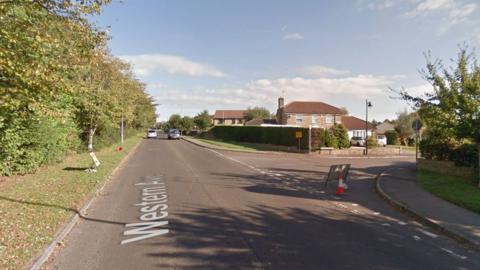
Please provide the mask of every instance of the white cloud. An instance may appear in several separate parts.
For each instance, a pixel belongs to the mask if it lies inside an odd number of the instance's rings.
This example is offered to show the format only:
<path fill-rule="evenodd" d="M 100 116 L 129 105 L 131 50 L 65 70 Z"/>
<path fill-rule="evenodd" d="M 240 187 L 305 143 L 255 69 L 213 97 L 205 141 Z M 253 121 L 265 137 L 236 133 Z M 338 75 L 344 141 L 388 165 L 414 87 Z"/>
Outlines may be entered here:
<path fill-rule="evenodd" d="M 433 86 L 429 83 L 425 83 L 423 84 L 406 87 L 405 89 L 410 95 L 414 96 L 425 97 L 426 92 L 427 93 L 431 93 L 433 90 Z"/>
<path fill-rule="evenodd" d="M 272 111 L 276 111 L 276 105 L 277 97 L 281 95 L 285 91 L 287 101 L 300 100 L 322 101 L 328 103 L 332 103 L 332 100 L 340 101 L 339 106 L 345 106 L 349 107 L 347 100 L 356 100 L 358 104 L 366 97 L 388 98 L 389 92 L 388 87 L 396 84 L 395 77 L 385 76 L 363 75 L 358 75 L 339 78 L 319 78 L 311 79 L 300 77 L 254 80 L 247 83 L 242 87 L 234 88 L 209 88 L 190 90 L 167 89 L 156 95 L 159 102 L 163 104 L 174 104 L 179 107 L 184 108 L 188 108 L 194 113 L 206 109 L 213 111 L 216 109 L 241 109 L 250 106 L 264 106 Z"/>
<path fill-rule="evenodd" d="M 392 0 L 358 0 L 357 3 L 357 9 L 361 11 L 368 9 L 369 10 L 380 10 L 387 9 L 392 7 L 397 3 L 401 1 L 399 0 L 396 1 Z"/>
<path fill-rule="evenodd" d="M 287 26 L 283 26 L 281 29 L 281 30 L 283 34 L 283 40 L 303 40 L 303 37 L 300 33 L 296 32 L 287 32 Z"/>
<path fill-rule="evenodd" d="M 463 28 L 474 26 L 473 28 L 478 27 L 480 22 L 472 19 L 472 16 L 479 6 L 471 0 L 460 1 L 458 0 L 398 0 L 394 1 L 386 0 L 357 0 L 357 8 L 359 11 L 370 10 L 380 10 L 393 9 L 397 12 L 404 15 L 402 17 L 410 19 L 415 18 L 421 21 L 433 23 L 437 25 L 436 32 L 437 35 L 442 35 L 449 31 L 453 26 L 462 24 Z"/>
<path fill-rule="evenodd" d="M 300 69 L 300 73 L 301 72 L 306 75 L 311 76 L 316 76 L 320 77 L 325 76 L 336 76 L 349 74 L 351 72 L 348 70 L 340 70 L 330 67 L 322 66 L 318 65 L 314 65 L 312 66 L 308 66 Z"/>
<path fill-rule="evenodd" d="M 425 15 L 430 12 L 440 10 L 445 10 L 455 8 L 456 4 L 454 0 L 422 0 L 416 7 L 415 9 L 411 11 L 406 13 L 407 16 L 414 16 Z"/>
<path fill-rule="evenodd" d="M 300 33 L 296 32 L 294 33 L 285 33 L 283 37 L 283 40 L 303 40 L 303 36 Z"/>
<path fill-rule="evenodd" d="M 163 54 L 143 54 L 139 55 L 130 55 L 120 56 L 121 59 L 133 64 L 133 69 L 136 75 L 141 77 L 145 77 L 157 72 L 166 72 L 171 74 L 175 74 L 193 76 L 201 76 L 222 77 L 226 76 L 222 71 L 210 65 L 192 61 L 180 56 Z"/>

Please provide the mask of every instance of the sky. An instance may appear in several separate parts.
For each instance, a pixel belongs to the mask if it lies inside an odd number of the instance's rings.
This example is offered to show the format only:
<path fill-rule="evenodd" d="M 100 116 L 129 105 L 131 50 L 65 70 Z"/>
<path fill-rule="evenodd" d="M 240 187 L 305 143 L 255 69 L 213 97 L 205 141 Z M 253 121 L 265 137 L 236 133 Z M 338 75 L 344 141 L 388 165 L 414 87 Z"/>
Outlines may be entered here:
<path fill-rule="evenodd" d="M 389 89 L 404 89 L 419 95 L 432 89 L 421 73 L 426 63 L 425 54 L 441 59 L 446 66 L 452 65 L 460 46 L 465 44 L 473 50 L 480 45 L 480 0 L 338 0 L 324 1 L 244 0 L 240 1 L 204 0 L 124 0 L 120 2 L 115 0 L 92 20 L 110 33 L 109 47 L 112 54 L 132 64 L 135 76 L 146 84 L 147 92 L 156 100 L 158 120 L 166 120 L 173 113 L 193 116 L 206 108 L 212 115 L 216 109 L 243 109 L 256 106 L 265 107 L 274 113 L 277 108 L 277 98 L 284 95 L 286 103 L 293 101 L 320 101 L 339 107 L 344 107 L 354 116 L 365 119 L 365 99 L 371 101 L 373 105 L 369 110 L 369 118 L 379 121 L 395 118 L 397 113 L 410 108 L 408 104 L 396 98 L 396 94 Z"/>

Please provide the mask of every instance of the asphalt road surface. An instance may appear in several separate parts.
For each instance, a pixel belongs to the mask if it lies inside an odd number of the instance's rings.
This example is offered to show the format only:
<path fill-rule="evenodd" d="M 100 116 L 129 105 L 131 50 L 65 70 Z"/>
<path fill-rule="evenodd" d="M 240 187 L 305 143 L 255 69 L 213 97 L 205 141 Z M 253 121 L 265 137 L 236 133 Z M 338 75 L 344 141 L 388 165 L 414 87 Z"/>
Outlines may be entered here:
<path fill-rule="evenodd" d="M 144 140 L 133 155 L 95 201 L 87 216 L 78 223 L 47 265 L 49 269 L 307 269 L 480 269 L 480 255 L 464 248 L 448 238 L 438 235 L 391 208 L 374 193 L 373 180 L 375 174 L 383 170 L 412 165 L 412 158 L 379 158 L 365 159 L 323 158 L 315 155 L 218 152 L 199 147 L 182 140 L 174 141 L 159 138 Z M 337 199 L 334 195 L 334 182 L 324 189 L 324 180 L 330 164 L 351 163 L 350 187 L 345 196 Z"/>

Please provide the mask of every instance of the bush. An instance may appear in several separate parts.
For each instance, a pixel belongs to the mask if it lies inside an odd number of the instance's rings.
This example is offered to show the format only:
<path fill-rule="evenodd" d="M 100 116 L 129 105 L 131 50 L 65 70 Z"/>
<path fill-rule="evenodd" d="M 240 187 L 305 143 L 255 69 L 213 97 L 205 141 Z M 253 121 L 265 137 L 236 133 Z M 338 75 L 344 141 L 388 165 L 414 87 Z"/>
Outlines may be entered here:
<path fill-rule="evenodd" d="M 348 132 L 346 128 L 343 125 L 339 124 L 335 124 L 335 125 L 331 127 L 331 128 L 333 135 L 337 142 L 337 147 L 334 148 L 339 148 L 341 149 L 350 147 L 350 142 L 348 136 Z"/>
<path fill-rule="evenodd" d="M 338 144 L 338 140 L 333 131 L 331 130 L 333 129 L 329 129 L 324 131 L 324 136 L 323 146 L 328 147 L 339 148 Z"/>
<path fill-rule="evenodd" d="M 436 140 L 430 137 L 425 139 L 420 142 L 420 151 L 423 157 L 427 159 L 444 160 L 452 161 L 458 166 L 462 166 L 471 167 L 475 168 L 478 167 L 478 150 L 476 145 L 471 143 L 465 143 L 461 144 L 455 141 L 451 141 Z"/>
<path fill-rule="evenodd" d="M 308 129 L 304 128 L 288 127 L 270 127 L 248 126 L 215 126 L 210 131 L 215 138 L 227 141 L 236 141 L 271 144 L 277 145 L 294 146 L 298 145 L 298 139 L 296 139 L 295 134 L 298 131 L 302 132 L 302 137 L 300 141 L 300 145 L 301 149 L 308 149 Z"/>
<path fill-rule="evenodd" d="M 391 130 L 392 131 L 387 131 L 386 130 L 385 135 L 387 139 L 387 144 L 391 145 L 395 145 L 399 144 L 399 135 L 397 131 Z"/>
<path fill-rule="evenodd" d="M 64 119 L 60 121 L 49 117 L 32 114 L 26 114 L 23 118 L 17 117 L 13 117 L 8 120 L 0 131 L 0 161 L 0 174 L 5 175 L 10 175 L 15 173 L 24 174 L 33 172 L 41 165 L 58 161 L 64 156 L 67 151 L 77 149 L 79 144 L 78 134 L 73 122 L 69 120 Z"/>
<path fill-rule="evenodd" d="M 455 165 L 459 166 L 474 167 L 478 167 L 478 149 L 476 145 L 474 144 L 464 144 L 454 149 L 451 155 L 451 159 L 455 162 Z"/>
<path fill-rule="evenodd" d="M 378 146 L 378 142 L 376 138 L 376 136 L 369 136 L 367 139 L 368 148 L 378 147 L 376 146 Z"/>

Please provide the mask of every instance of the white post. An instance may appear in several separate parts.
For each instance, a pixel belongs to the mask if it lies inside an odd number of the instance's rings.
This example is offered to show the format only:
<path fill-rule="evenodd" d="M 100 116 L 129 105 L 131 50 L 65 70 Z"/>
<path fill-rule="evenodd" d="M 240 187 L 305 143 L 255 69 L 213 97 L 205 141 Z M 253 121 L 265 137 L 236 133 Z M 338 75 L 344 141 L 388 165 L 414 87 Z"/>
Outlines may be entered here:
<path fill-rule="evenodd" d="M 311 130 L 312 126 L 310 124 L 309 126 L 309 132 L 308 147 L 308 152 L 311 153 Z"/>

